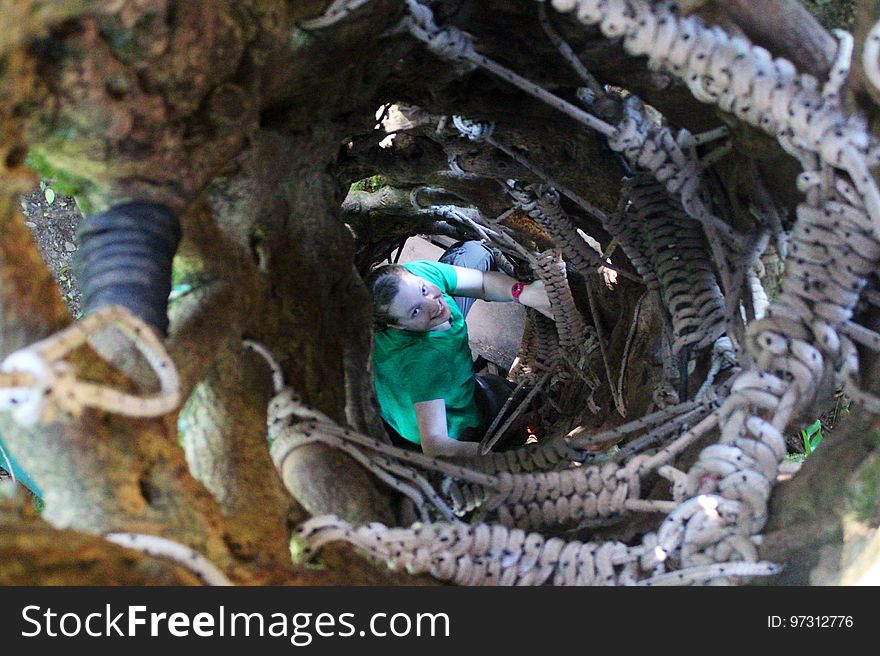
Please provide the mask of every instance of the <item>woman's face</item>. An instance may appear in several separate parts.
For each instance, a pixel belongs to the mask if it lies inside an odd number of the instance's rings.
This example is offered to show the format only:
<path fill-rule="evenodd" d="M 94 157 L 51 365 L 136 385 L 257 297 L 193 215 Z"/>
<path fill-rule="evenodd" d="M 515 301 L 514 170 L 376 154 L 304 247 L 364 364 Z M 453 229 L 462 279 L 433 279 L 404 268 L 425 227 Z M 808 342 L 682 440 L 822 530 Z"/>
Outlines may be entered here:
<path fill-rule="evenodd" d="M 389 325 L 396 328 L 419 332 L 426 332 L 446 322 L 451 316 L 450 308 L 445 300 L 441 291 L 437 286 L 407 271 L 401 275 L 399 290 L 389 306 L 389 313 L 395 318 L 395 322 Z"/>

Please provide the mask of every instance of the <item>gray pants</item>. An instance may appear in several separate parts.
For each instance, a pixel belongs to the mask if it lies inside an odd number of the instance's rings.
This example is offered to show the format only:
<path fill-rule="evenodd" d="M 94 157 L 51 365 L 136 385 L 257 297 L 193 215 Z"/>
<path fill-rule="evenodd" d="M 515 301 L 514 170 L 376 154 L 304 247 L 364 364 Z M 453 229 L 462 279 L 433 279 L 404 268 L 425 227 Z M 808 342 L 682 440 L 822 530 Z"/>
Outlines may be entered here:
<path fill-rule="evenodd" d="M 457 242 L 448 248 L 439 260 L 440 262 L 457 266 L 483 271 L 493 271 L 497 269 L 492 251 L 479 241 L 473 241 Z M 452 297 L 465 318 L 469 312 L 476 299 L 469 297 Z"/>

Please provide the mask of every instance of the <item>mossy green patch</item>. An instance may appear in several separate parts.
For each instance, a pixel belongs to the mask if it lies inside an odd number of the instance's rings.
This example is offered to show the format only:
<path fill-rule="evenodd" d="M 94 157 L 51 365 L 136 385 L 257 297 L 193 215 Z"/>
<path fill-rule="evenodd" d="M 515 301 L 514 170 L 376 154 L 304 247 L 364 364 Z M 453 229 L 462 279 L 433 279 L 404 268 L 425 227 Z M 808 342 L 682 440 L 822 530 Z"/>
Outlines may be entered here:
<path fill-rule="evenodd" d="M 198 291 L 210 284 L 212 276 L 205 271 L 204 264 L 200 258 L 190 257 L 177 253 L 172 262 L 172 292 L 170 300 L 175 300 L 187 294 Z"/>
<path fill-rule="evenodd" d="M 293 26 L 290 35 L 290 45 L 292 50 L 296 50 L 305 46 L 313 40 L 312 35 L 300 28 Z"/>
<path fill-rule="evenodd" d="M 179 414 L 177 423 L 178 439 L 178 443 L 183 449 L 185 446 L 186 439 L 185 434 L 188 427 L 188 420 L 183 410 Z"/>
<path fill-rule="evenodd" d="M 296 534 L 290 540 L 289 548 L 293 564 L 311 569 L 323 570 L 327 567 L 321 562 L 320 558 L 315 558 L 313 553 L 308 550 L 307 542 Z"/>
<path fill-rule="evenodd" d="M 362 191 L 371 193 L 376 191 L 383 187 L 388 185 L 388 179 L 381 175 L 375 175 L 355 182 L 351 186 L 349 191 Z"/>
<path fill-rule="evenodd" d="M 192 258 L 187 258 L 178 254 L 174 258 L 172 264 L 172 286 L 178 286 L 192 283 L 194 279 L 203 268 L 202 263 Z"/>
<path fill-rule="evenodd" d="M 120 60 L 125 61 L 133 61 L 139 53 L 139 49 L 136 37 L 132 31 L 121 26 L 115 16 L 106 18 L 99 23 L 99 30 L 101 35 Z"/>
<path fill-rule="evenodd" d="M 880 519 L 880 453 L 876 452 L 865 461 L 857 478 L 850 491 L 848 504 L 855 514 L 857 519 L 863 522 L 873 522 Z"/>
<path fill-rule="evenodd" d="M 855 0 L 802 0 L 802 4 L 807 8 L 826 29 L 831 30 L 837 28 L 852 30 L 855 22 Z"/>
<path fill-rule="evenodd" d="M 30 149 L 26 158 L 26 165 L 35 172 L 41 180 L 49 181 L 56 193 L 74 197 L 81 211 L 86 214 L 91 213 L 93 209 L 88 198 L 95 189 L 95 185 L 92 180 L 74 172 L 75 166 L 65 166 L 51 155 L 48 150 L 40 145 Z"/>

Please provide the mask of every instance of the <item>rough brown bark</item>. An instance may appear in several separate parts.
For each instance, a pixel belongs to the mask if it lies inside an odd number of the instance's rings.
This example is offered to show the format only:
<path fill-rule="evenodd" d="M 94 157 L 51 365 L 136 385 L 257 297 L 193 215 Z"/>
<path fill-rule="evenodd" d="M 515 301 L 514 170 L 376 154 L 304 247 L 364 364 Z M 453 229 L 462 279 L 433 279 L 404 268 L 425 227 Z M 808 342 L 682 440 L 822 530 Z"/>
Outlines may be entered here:
<path fill-rule="evenodd" d="M 369 372 L 370 309 L 359 274 L 389 240 L 424 229 L 425 215 L 409 206 L 408 190 L 424 183 L 447 190 L 449 198 L 495 217 L 510 206 L 496 182 L 510 177 L 537 183 L 542 178 L 486 144 L 473 143 L 439 127 L 438 117 L 455 113 L 496 122 L 495 136 L 586 199 L 611 212 L 617 204 L 623 169 L 596 135 L 483 73 L 462 75 L 404 35 L 387 32 L 401 15 L 401 2 L 380 0 L 324 32 L 303 30 L 296 22 L 322 14 L 327 0 L 220 3 L 144 0 L 137 2 L 19 2 L 0 21 L 4 100 L 0 105 L 0 176 L 4 185 L 0 203 L 0 351 L 3 355 L 55 331 L 70 319 L 14 208 L 25 177 L 22 164 L 28 143 L 51 171 L 79 183 L 85 206 L 96 210 L 130 198 L 159 200 L 180 214 L 186 235 L 174 269 L 196 288 L 173 304 L 170 347 L 191 404 L 183 415 L 188 463 L 179 447 L 175 419 L 135 421 L 88 414 L 78 421 L 27 432 L 0 418 L 0 432 L 45 492 L 49 523 L 93 533 L 122 530 L 168 535 L 205 553 L 242 582 L 369 583 L 409 580 L 385 575 L 339 547 L 323 555 L 326 569 L 316 573 L 287 560 L 288 521 L 330 511 L 354 522 L 395 521 L 397 500 L 350 458 L 319 444 L 299 449 L 274 473 L 265 450 L 265 408 L 269 393 L 267 369 L 240 346 L 243 336 L 262 340 L 280 360 L 289 385 L 310 405 L 359 431 L 381 436 Z M 534 0 L 493 1 L 438 8 L 438 17 L 476 36 L 479 50 L 569 99 L 581 83 L 536 24 Z M 817 495 L 833 512 L 853 482 L 848 475 L 877 445 L 855 439 L 817 452 L 794 483 L 782 487 L 774 502 L 774 539 L 764 546 L 768 557 L 788 558 L 809 545 L 802 527 L 824 527 L 820 545 L 840 540 L 843 524 L 803 503 Z M 696 102 L 683 86 L 670 84 L 569 16 L 552 15 L 552 21 L 600 81 L 628 88 L 662 111 L 670 123 L 697 131 L 722 124 L 713 108 Z M 824 79 L 837 45 L 793 0 L 759 3 L 719 0 L 701 5 L 733 20 L 753 39 Z M 737 154 L 715 167 L 739 229 L 752 228 L 748 210 L 753 181 L 743 171 L 757 170 L 783 213 L 797 202 L 790 160 L 768 136 L 734 125 Z M 660 367 L 661 309 L 653 298 L 645 301 L 628 357 L 623 389 L 631 418 L 647 410 Z M 640 287 L 620 284 L 614 292 L 595 285 L 617 377 Z M 70 537 L 73 553 L 46 553 L 44 564 L 73 563 L 78 553 L 90 566 L 89 583 L 116 576 L 118 563 L 138 560 L 91 539 Z M 366 202 L 356 221 L 343 204 L 349 182 L 379 173 L 400 189 L 388 219 Z M 425 111 L 389 149 L 379 149 L 372 125 L 377 106 L 393 102 L 413 103 Z M 19 543 L 0 532 L 0 564 L 5 543 L 26 553 L 34 567 L 12 575 L 39 579 L 40 552 L 57 534 L 45 526 L 27 525 Z M 187 573 L 161 571 L 144 559 L 147 573 L 131 582 L 186 582 Z M 86 352 L 76 361 L 122 386 L 133 384 Z M 564 200 L 576 225 L 608 245 L 598 223 Z M 591 420 L 609 426 L 619 422 L 606 389 L 596 397 L 606 412 Z M 451 155 L 466 175 L 450 173 Z M 293 506 L 281 482 L 303 506 Z M 854 433 L 873 424 L 854 422 Z"/>
<path fill-rule="evenodd" d="M 880 103 L 880 89 L 876 89 L 868 82 L 861 65 L 855 65 L 851 87 L 854 91 L 854 105 L 870 119 L 872 128 L 877 131 L 880 114 L 878 107 Z M 860 62 L 867 34 L 874 25 L 880 15 L 880 3 L 876 0 L 858 0 L 856 4 L 856 25 L 854 30 L 855 44 L 854 58 Z"/>
<path fill-rule="evenodd" d="M 297 219 L 274 226 L 266 243 L 270 245 L 269 266 L 277 283 L 273 291 L 280 305 L 276 339 L 293 358 L 283 361 L 288 382 L 307 404 L 318 408 L 339 423 L 347 422 L 346 410 L 371 402 L 370 398 L 347 400 L 346 366 L 366 371 L 370 344 L 363 336 L 368 335 L 370 326 L 365 291 L 349 263 L 353 261 L 354 243 L 351 234 L 337 218 L 342 192 L 337 182 L 319 168 L 318 163 L 333 156 L 337 140 L 332 133 L 316 132 L 306 139 L 268 133 L 258 145 L 263 175 L 259 181 L 267 193 L 260 196 L 297 212 Z M 317 445 L 296 450 L 289 460 L 299 475 L 292 492 L 311 513 L 332 512 L 338 502 L 338 514 L 350 515 L 352 504 L 362 506 L 354 515 L 362 517 L 374 511 L 388 518 L 390 510 L 382 511 L 382 496 L 364 477 L 338 476 L 355 466 L 348 458 L 327 447 Z M 286 172 L 285 195 L 275 199 L 268 191 L 281 183 L 276 172 Z M 362 396 L 370 392 L 367 387 L 357 389 Z"/>
<path fill-rule="evenodd" d="M 832 66 L 837 49 L 837 42 L 797 0 L 763 0 L 760 4 L 746 0 L 715 0 L 722 9 L 745 33 L 753 42 L 766 48 L 776 55 L 784 57 L 797 65 L 799 69 L 809 73 L 821 80 L 826 79 Z"/>
<path fill-rule="evenodd" d="M 128 585 L 133 586 L 156 585 L 201 585 L 199 579 L 186 569 L 117 546 L 94 536 L 67 530 L 56 530 L 41 521 L 0 526 L 0 558 L 5 564 L 0 570 L 0 585 Z"/>
<path fill-rule="evenodd" d="M 265 441 L 266 423 L 266 407 L 271 393 L 264 366 L 246 355 L 238 337 L 220 344 L 221 354 L 191 395 L 180 415 L 181 439 L 191 473 L 206 486 L 218 503 L 225 519 L 224 539 L 236 556 L 249 560 L 258 559 L 265 570 L 274 562 L 280 568 L 289 567 L 288 519 L 293 503 L 282 487 L 268 454 Z"/>
<path fill-rule="evenodd" d="M 6 442 L 45 492 L 46 518 L 59 526 L 95 532 L 118 530 L 161 533 L 176 528 L 220 558 L 225 551 L 211 527 L 211 502 L 188 476 L 179 449 L 169 442 L 168 426 L 162 421 L 133 421 L 118 417 L 106 422 L 95 413 L 87 412 L 81 419 L 28 430 L 12 423 L 6 415 L 0 417 L 0 423 Z M 0 245 L 3 261 L 1 292 L 4 306 L 2 340 L 6 353 L 46 336 L 68 319 L 66 309 L 20 218 L 17 214 L 6 220 Z M 80 361 L 80 365 L 100 371 L 101 362 L 86 354 Z M 150 503 L 161 499 L 168 503 L 160 514 L 150 507 Z"/>
<path fill-rule="evenodd" d="M 880 447 L 880 421 L 857 409 L 842 426 L 823 441 L 823 447 L 810 456 L 798 474 L 774 493 L 771 506 L 771 521 L 768 527 L 769 538 L 761 548 L 762 556 L 787 563 L 786 570 L 779 576 L 767 582 L 771 584 L 839 584 L 848 576 L 854 576 L 852 551 L 858 553 L 875 532 L 880 507 L 870 491 L 878 482 L 878 451 Z M 874 509 L 874 516 L 864 510 L 872 505 Z"/>

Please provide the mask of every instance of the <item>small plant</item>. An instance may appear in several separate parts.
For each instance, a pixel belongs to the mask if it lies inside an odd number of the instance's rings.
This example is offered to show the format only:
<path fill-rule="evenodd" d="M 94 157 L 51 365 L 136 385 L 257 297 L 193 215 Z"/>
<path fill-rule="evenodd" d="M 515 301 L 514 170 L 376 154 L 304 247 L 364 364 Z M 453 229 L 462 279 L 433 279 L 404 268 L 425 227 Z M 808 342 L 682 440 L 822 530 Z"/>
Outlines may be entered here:
<path fill-rule="evenodd" d="M 804 451 L 806 456 L 808 456 L 816 449 L 823 439 L 821 420 L 818 420 L 800 432 L 804 445 Z"/>
<path fill-rule="evenodd" d="M 350 191 L 362 191 L 372 193 L 387 185 L 389 180 L 381 175 L 376 175 L 357 181 L 350 186 Z"/>
<path fill-rule="evenodd" d="M 32 493 L 31 496 L 31 502 L 35 510 L 38 514 L 42 514 L 45 508 L 45 503 L 42 497 Z"/>

